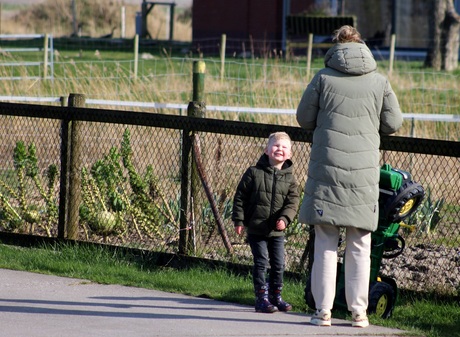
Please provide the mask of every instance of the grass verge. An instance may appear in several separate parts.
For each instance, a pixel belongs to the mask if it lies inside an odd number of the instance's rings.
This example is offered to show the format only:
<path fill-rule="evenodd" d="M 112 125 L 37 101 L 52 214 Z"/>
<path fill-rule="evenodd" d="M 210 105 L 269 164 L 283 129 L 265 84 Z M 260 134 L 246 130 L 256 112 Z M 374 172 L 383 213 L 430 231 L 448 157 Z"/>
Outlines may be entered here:
<path fill-rule="evenodd" d="M 65 244 L 53 245 L 44 245 L 38 248 L 27 248 L 1 244 L 0 249 L 0 268 L 18 270 L 76 278 L 86 279 L 103 284 L 117 284 L 211 298 L 223 301 L 249 305 L 253 305 L 254 300 L 252 288 L 251 275 L 236 275 L 224 269 L 211 269 L 203 265 L 179 270 L 166 267 L 154 267 L 137 256 L 106 249 L 102 246 L 74 245 Z M 432 337 L 460 337 L 460 307 L 457 299 L 440 299 L 433 296 L 403 292 L 391 318 L 385 320 L 374 316 L 369 317 L 372 324 L 409 331 L 409 335 Z M 295 311 L 304 312 L 308 311 L 303 298 L 303 282 L 286 278 L 283 297 L 293 305 Z M 335 318 L 350 319 L 349 314 L 344 312 L 334 312 Z"/>

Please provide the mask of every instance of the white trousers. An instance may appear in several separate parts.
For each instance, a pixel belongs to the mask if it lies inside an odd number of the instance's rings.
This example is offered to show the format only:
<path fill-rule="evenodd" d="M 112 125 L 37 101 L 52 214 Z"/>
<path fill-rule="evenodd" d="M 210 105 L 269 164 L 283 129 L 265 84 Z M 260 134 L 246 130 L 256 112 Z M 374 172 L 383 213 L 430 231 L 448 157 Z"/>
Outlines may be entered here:
<path fill-rule="evenodd" d="M 345 264 L 345 293 L 348 309 L 350 311 L 362 312 L 367 310 L 368 304 L 370 269 L 371 232 L 351 227 L 346 227 L 346 245 L 344 262 Z M 340 226 L 324 225 L 315 225 L 314 259 L 312 268 L 311 285 L 312 293 L 317 309 L 324 309 L 331 310 L 334 302 L 336 290 L 337 268 L 337 253 L 340 230 Z"/>

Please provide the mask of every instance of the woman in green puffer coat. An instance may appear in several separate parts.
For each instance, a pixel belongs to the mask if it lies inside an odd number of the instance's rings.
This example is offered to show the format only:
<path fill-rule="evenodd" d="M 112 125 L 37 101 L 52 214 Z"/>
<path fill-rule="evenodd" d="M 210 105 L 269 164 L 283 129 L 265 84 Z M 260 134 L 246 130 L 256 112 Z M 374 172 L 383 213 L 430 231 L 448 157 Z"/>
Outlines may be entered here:
<path fill-rule="evenodd" d="M 311 281 L 312 292 L 317 310 L 310 322 L 315 325 L 331 326 L 331 311 L 335 296 L 337 268 L 337 249 L 341 227 L 346 228 L 345 277 L 345 290 L 348 308 L 352 312 L 353 326 L 364 327 L 368 325 L 367 311 L 370 271 L 371 232 L 377 229 L 380 167 L 379 162 L 380 134 L 393 134 L 401 127 L 403 118 L 398 101 L 387 79 L 376 72 L 377 66 L 371 52 L 361 39 L 359 32 L 351 26 L 343 26 L 334 33 L 335 45 L 325 54 L 325 67 L 316 74 L 305 90 L 297 109 L 297 121 L 302 128 L 313 131 L 313 139 L 303 202 L 299 214 L 299 222 L 315 226 L 315 247 Z"/>

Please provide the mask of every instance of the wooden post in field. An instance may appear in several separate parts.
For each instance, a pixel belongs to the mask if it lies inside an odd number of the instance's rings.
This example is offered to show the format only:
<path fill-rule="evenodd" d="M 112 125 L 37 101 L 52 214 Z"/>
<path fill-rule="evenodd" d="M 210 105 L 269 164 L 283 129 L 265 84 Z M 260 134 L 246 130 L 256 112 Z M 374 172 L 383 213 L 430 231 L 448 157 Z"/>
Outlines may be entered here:
<path fill-rule="evenodd" d="M 169 7 L 170 14 L 169 19 L 169 41 L 173 41 L 174 31 L 174 18 L 175 8 L 175 4 L 173 1 Z"/>
<path fill-rule="evenodd" d="M 194 248 L 195 239 L 193 234 L 195 230 L 190 231 L 191 235 L 188 235 L 189 223 L 188 214 L 201 214 L 196 206 L 200 199 L 196 196 L 200 180 L 196 168 L 191 164 L 192 144 L 192 135 L 189 130 L 184 130 L 182 136 L 182 142 L 181 199 L 180 227 L 179 242 L 179 254 L 185 254 L 190 251 L 190 247 L 194 252 Z M 187 115 L 193 117 L 204 117 L 205 112 L 204 93 L 204 85 L 205 63 L 202 61 L 195 61 L 193 65 L 193 88 L 192 101 L 188 104 Z M 190 197 L 189 194 L 189 182 L 190 184 Z"/>
<path fill-rule="evenodd" d="M 220 76 L 221 84 L 224 78 L 225 64 L 226 46 L 226 34 L 222 34 L 221 39 L 221 44 L 220 53 L 221 63 Z"/>
<path fill-rule="evenodd" d="M 218 228 L 219 233 L 229 254 L 233 254 L 233 248 L 229 239 L 221 216 L 219 212 L 218 206 L 214 198 L 214 194 L 212 188 L 212 182 L 207 174 L 205 167 L 206 151 L 206 137 L 200 137 L 199 131 L 187 132 L 193 139 L 191 140 L 192 150 L 191 152 L 194 165 L 191 165 L 191 183 L 190 202 L 193 204 L 189 206 L 192 215 L 189 228 L 190 232 L 187 243 L 187 250 L 196 253 L 196 243 L 195 234 L 200 229 L 196 227 L 196 223 L 193 215 L 202 213 L 202 209 L 200 206 L 205 201 L 200 197 L 199 190 L 201 185 L 204 190 Z M 195 117 L 205 117 L 206 105 L 204 101 L 204 86 L 205 64 L 203 61 L 195 61 L 193 69 L 193 100 L 188 107 L 188 115 Z"/>
<path fill-rule="evenodd" d="M 136 34 L 134 40 L 134 72 L 133 76 L 135 80 L 137 78 L 138 68 L 139 50 L 139 36 L 140 35 Z"/>
<path fill-rule="evenodd" d="M 120 36 L 123 40 L 126 36 L 126 7 L 124 6 L 121 7 L 121 14 L 120 12 L 121 19 Z"/>
<path fill-rule="evenodd" d="M 81 202 L 81 174 L 80 176 L 81 162 L 82 136 L 80 130 L 81 122 L 75 120 L 71 122 L 70 137 L 69 180 L 68 195 L 69 195 L 68 202 L 68 213 L 67 217 L 68 221 L 67 226 L 67 239 L 76 239 L 78 235 L 79 219 L 79 209 Z M 84 94 L 69 94 L 68 107 L 84 107 L 86 98 Z"/>
<path fill-rule="evenodd" d="M 393 68 L 394 57 L 395 49 L 395 34 L 393 34 L 391 35 L 390 48 L 389 65 L 389 75 L 391 76 Z"/>
<path fill-rule="evenodd" d="M 310 80 L 311 62 L 312 57 L 313 39 L 313 34 L 311 33 L 309 33 L 308 38 L 307 57 L 307 75 L 306 80 L 307 82 Z"/>
<path fill-rule="evenodd" d="M 195 61 L 193 65 L 193 99 L 192 97 L 193 102 L 199 103 L 200 106 L 196 105 L 192 106 L 189 105 L 188 111 L 190 115 L 197 117 L 204 117 L 205 106 L 204 101 L 204 82 L 205 72 L 206 66 L 204 61 Z"/>
<path fill-rule="evenodd" d="M 44 56 L 43 75 L 43 79 L 46 79 L 47 75 L 48 65 L 48 51 L 49 53 L 48 47 L 49 35 L 47 34 L 45 34 L 44 41 Z"/>

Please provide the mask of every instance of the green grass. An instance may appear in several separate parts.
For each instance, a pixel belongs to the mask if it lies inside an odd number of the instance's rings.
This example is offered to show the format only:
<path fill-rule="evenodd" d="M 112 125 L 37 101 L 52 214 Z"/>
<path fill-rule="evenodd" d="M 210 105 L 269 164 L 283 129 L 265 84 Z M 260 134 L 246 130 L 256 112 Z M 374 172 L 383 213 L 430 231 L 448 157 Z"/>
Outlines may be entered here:
<path fill-rule="evenodd" d="M 249 305 L 253 305 L 252 283 L 250 275 L 237 275 L 223 269 L 212 269 L 204 265 L 181 269 L 153 266 L 151 262 L 136 255 L 110 250 L 101 246 L 59 244 L 54 246 L 46 245 L 36 248 L 26 248 L 8 245 L 0 245 L 0 268 L 19 270 L 85 279 L 104 284 L 117 284 L 211 298 L 218 300 Z M 400 299 L 391 318 L 385 320 L 374 316 L 370 317 L 372 324 L 409 331 L 409 335 L 432 337 L 460 337 L 460 306 L 452 299 L 438 299 L 434 296 L 401 292 Z M 294 306 L 295 311 L 306 312 L 307 308 L 303 299 L 303 282 L 286 278 L 283 297 Z M 334 317 L 345 319 L 350 318 L 348 313 L 336 311 Z"/>

